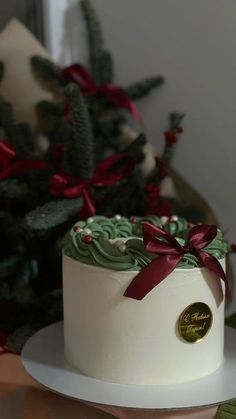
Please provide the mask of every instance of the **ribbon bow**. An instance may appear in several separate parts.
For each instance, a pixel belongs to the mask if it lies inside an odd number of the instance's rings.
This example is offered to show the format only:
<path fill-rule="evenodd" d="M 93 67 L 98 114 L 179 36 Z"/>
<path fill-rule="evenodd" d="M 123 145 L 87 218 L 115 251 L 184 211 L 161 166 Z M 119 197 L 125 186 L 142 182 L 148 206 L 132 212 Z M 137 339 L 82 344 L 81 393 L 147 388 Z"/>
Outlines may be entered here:
<path fill-rule="evenodd" d="M 13 161 L 16 156 L 16 150 L 8 143 L 4 141 L 0 141 L 0 181 L 5 179 L 9 177 L 16 176 L 31 170 L 36 169 L 44 168 L 48 167 L 48 164 L 41 160 L 25 159 L 26 160 Z"/>
<path fill-rule="evenodd" d="M 177 265 L 183 258 L 186 253 L 192 254 L 197 258 L 201 265 L 212 271 L 225 282 L 226 290 L 226 297 L 230 300 L 230 289 L 224 272 L 220 263 L 215 257 L 204 251 L 204 249 L 215 237 L 217 233 L 217 227 L 213 225 L 201 225 L 192 227 L 190 231 L 185 245 L 181 246 L 174 237 L 161 228 L 144 221 L 143 226 L 143 237 L 145 249 L 149 252 L 158 254 L 158 256 L 136 276 L 126 290 L 124 296 L 138 300 L 142 300 L 151 290 L 161 282 L 174 270 Z M 157 236 L 163 237 L 161 241 Z"/>
<path fill-rule="evenodd" d="M 79 178 L 63 173 L 54 174 L 49 185 L 49 192 L 55 196 L 64 196 L 68 198 L 73 198 L 82 196 L 84 200 L 84 206 L 82 210 L 84 217 L 89 217 L 95 214 L 95 202 L 91 190 L 91 186 L 100 187 L 110 186 L 130 175 L 134 168 L 135 161 L 132 157 L 122 153 L 115 154 L 102 161 L 96 168 L 91 179 L 77 179 Z M 116 168 L 115 166 L 122 162 L 123 165 Z"/>
<path fill-rule="evenodd" d="M 112 83 L 101 85 L 96 85 L 92 77 L 88 71 L 82 66 L 78 64 L 74 64 L 67 67 L 62 70 L 64 77 L 70 80 L 79 85 L 81 89 L 84 94 L 92 96 L 100 93 L 105 96 L 108 101 L 114 105 L 128 110 L 133 116 L 135 120 L 139 123 L 141 122 L 141 117 L 136 106 L 130 99 L 122 88 Z"/>

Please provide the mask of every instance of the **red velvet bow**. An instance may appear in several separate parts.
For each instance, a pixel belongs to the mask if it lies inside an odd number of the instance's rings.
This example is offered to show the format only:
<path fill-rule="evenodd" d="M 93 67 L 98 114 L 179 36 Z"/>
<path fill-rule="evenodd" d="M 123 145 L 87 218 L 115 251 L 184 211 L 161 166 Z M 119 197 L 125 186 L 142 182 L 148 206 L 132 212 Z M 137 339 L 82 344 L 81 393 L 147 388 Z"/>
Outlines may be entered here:
<path fill-rule="evenodd" d="M 230 299 L 230 289 L 224 272 L 218 260 L 208 253 L 204 251 L 205 247 L 212 242 L 217 233 L 217 227 L 213 225 L 202 225 L 191 227 L 186 244 L 182 247 L 175 238 L 161 228 L 153 225 L 147 222 L 143 222 L 143 237 L 145 249 L 149 252 L 158 254 L 158 256 L 136 276 L 126 290 L 124 296 L 138 300 L 142 300 L 151 290 L 161 282 L 174 270 L 176 266 L 182 259 L 186 253 L 193 254 L 198 260 L 201 266 L 207 267 L 209 270 L 213 271 L 216 275 L 224 280 L 226 288 L 226 297 Z M 162 240 L 158 239 L 157 236 L 161 237 Z"/>
<path fill-rule="evenodd" d="M 0 144 L 0 181 L 10 177 L 19 175 L 33 169 L 37 169 L 44 168 L 48 167 L 48 164 L 43 161 L 39 160 L 33 160 L 27 159 L 18 161 L 14 161 L 16 154 L 16 150 L 8 143 L 3 140 Z"/>
<path fill-rule="evenodd" d="M 67 67 L 62 70 L 64 77 L 78 84 L 81 88 L 82 92 L 86 95 L 95 95 L 99 93 L 103 94 L 107 99 L 111 103 L 116 106 L 126 109 L 131 113 L 137 122 L 141 123 L 141 117 L 138 111 L 136 106 L 130 99 L 126 94 L 122 88 L 114 84 L 110 83 L 103 85 L 96 85 L 94 81 L 88 71 L 82 66 L 78 64 L 74 64 L 68 67 Z"/>
<path fill-rule="evenodd" d="M 84 200 L 83 214 L 85 218 L 95 214 L 95 203 L 90 189 L 92 186 L 99 187 L 111 186 L 126 177 L 130 175 L 134 168 L 134 161 L 132 157 L 122 153 L 118 154 L 115 154 L 101 162 L 96 168 L 91 179 L 77 179 L 79 178 L 63 173 L 59 173 L 52 176 L 49 187 L 49 192 L 55 196 L 64 196 L 68 198 L 73 198 L 82 196 Z M 122 163 L 122 166 L 115 168 L 117 163 Z"/>

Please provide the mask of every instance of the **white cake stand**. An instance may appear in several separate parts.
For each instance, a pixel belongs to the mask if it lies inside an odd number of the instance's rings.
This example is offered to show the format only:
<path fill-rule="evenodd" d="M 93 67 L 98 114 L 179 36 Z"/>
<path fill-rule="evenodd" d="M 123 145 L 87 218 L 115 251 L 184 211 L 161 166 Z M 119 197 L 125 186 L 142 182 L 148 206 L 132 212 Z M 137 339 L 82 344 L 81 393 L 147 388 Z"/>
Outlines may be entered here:
<path fill-rule="evenodd" d="M 93 403 L 125 408 L 160 410 L 183 409 L 217 405 L 236 398 L 236 331 L 230 328 L 226 327 L 225 334 L 225 360 L 222 366 L 214 373 L 204 378 L 186 384 L 176 385 L 149 385 L 145 386 L 141 385 L 124 385 L 105 382 L 83 375 L 69 366 L 64 359 L 63 342 L 63 323 L 56 323 L 43 329 L 30 338 L 24 347 L 22 354 L 22 358 L 23 364 L 26 370 L 35 380 L 48 389 L 68 397 L 82 401 Z"/>

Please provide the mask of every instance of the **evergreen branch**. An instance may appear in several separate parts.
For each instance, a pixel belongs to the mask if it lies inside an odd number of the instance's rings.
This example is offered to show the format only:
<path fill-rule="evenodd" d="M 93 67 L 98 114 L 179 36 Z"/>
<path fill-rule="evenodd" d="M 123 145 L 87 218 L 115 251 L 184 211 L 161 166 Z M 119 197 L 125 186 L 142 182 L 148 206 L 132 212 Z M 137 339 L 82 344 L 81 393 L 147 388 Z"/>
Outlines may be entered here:
<path fill-rule="evenodd" d="M 155 77 L 151 77 L 146 79 L 146 80 L 134 83 L 124 89 L 129 98 L 133 100 L 137 100 L 147 95 L 152 90 L 161 86 L 164 82 L 164 78 L 161 76 L 157 76 Z"/>
<path fill-rule="evenodd" d="M 14 122 L 13 111 L 12 106 L 1 97 L 0 98 L 0 126 L 4 131 L 6 135 L 7 138 L 10 133 Z"/>
<path fill-rule="evenodd" d="M 170 121 L 170 129 L 171 131 L 175 131 L 180 125 L 185 116 L 185 114 L 180 114 L 177 112 L 172 112 L 170 115 L 169 119 Z"/>
<path fill-rule="evenodd" d="M 25 183 L 20 183 L 19 180 L 15 179 L 7 179 L 0 182 L 0 198 L 3 199 L 11 199 L 24 200 L 28 198 L 29 190 L 28 185 Z"/>
<path fill-rule="evenodd" d="M 4 74 L 4 66 L 3 62 L 0 62 L 0 83 L 2 81 Z"/>
<path fill-rule="evenodd" d="M 83 99 L 79 86 L 74 84 L 69 84 L 66 90 L 66 95 L 68 99 L 70 111 L 72 119 L 72 129 L 71 142 L 67 148 L 68 166 L 71 167 L 71 171 L 73 175 L 78 176 L 84 179 L 90 178 L 92 176 L 94 168 L 94 164 L 93 137 L 92 128 L 88 111 Z"/>
<path fill-rule="evenodd" d="M 100 63 L 100 58 L 103 53 L 103 38 L 100 25 L 96 12 L 91 4 L 90 0 L 81 0 L 81 7 L 84 17 L 87 29 L 89 49 L 90 59 L 90 69 L 93 78 L 96 84 L 101 84 L 101 76 L 100 72 L 101 68 Z"/>
<path fill-rule="evenodd" d="M 121 182 L 117 185 L 112 187 L 106 194 L 103 201 L 100 206 L 98 213 L 102 215 L 110 217 L 116 213 L 127 216 L 130 216 L 134 214 L 138 215 L 143 213 L 144 209 L 144 200 L 141 191 L 142 185 L 140 185 L 140 179 L 138 175 L 134 173 L 129 179 L 130 180 Z M 129 203 L 127 207 L 127 202 Z M 136 209 L 139 208 L 139 211 Z"/>
<path fill-rule="evenodd" d="M 36 106 L 37 113 L 41 114 L 39 115 L 44 115 L 45 117 L 49 115 L 49 116 L 62 117 L 63 115 L 63 104 L 61 103 L 50 101 L 44 100 L 39 101 Z"/>
<path fill-rule="evenodd" d="M 43 232 L 58 226 L 64 223 L 69 219 L 77 214 L 82 207 L 83 201 L 80 197 L 75 199 L 55 201 L 49 202 L 31 211 L 26 215 L 24 219 L 25 225 L 28 231 L 36 232 Z"/>
<path fill-rule="evenodd" d="M 63 88 L 67 83 L 66 79 L 63 77 L 61 69 L 54 63 L 48 59 L 37 55 L 36 55 L 31 58 L 31 67 L 34 75 L 43 85 L 46 89 L 55 93 L 61 92 Z"/>
<path fill-rule="evenodd" d="M 111 54 L 108 51 L 104 50 L 103 50 L 99 56 L 98 59 L 99 70 L 100 76 L 100 84 L 108 84 L 112 82 L 113 80 L 113 62 Z"/>
<path fill-rule="evenodd" d="M 16 124 L 12 126 L 11 131 L 9 134 L 8 139 L 13 147 L 16 149 L 18 159 L 19 158 L 26 158 L 31 157 L 36 154 L 35 153 L 35 140 L 33 134 L 29 125 L 25 123 L 21 123 L 23 124 Z"/>
<path fill-rule="evenodd" d="M 0 268 L 0 279 L 1 281 L 6 279 L 7 278 L 12 277 L 15 273 L 21 261 L 22 257 L 22 255 L 18 254 L 16 254 L 9 257 L 2 260 L 1 259 Z"/>

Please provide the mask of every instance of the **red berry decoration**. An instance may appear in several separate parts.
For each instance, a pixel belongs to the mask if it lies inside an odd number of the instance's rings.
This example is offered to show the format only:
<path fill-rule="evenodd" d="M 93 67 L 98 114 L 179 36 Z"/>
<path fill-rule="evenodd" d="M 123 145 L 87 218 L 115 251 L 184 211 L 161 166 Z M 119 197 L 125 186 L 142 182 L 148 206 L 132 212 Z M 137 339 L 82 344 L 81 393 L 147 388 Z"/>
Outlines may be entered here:
<path fill-rule="evenodd" d="M 87 235 L 83 237 L 83 242 L 87 244 L 89 244 L 93 241 L 93 237 L 89 235 Z"/>
<path fill-rule="evenodd" d="M 183 133 L 183 128 L 179 126 L 178 128 L 177 126 L 176 132 L 179 134 Z"/>
<path fill-rule="evenodd" d="M 169 145 L 175 144 L 177 140 L 176 137 L 176 133 L 172 131 L 166 131 L 164 134 L 166 141 Z"/>
<path fill-rule="evenodd" d="M 137 219 L 134 217 L 133 216 L 130 220 L 130 221 L 132 224 L 136 224 L 137 223 Z"/>
<path fill-rule="evenodd" d="M 79 232 L 81 231 L 81 227 L 79 226 L 75 226 L 74 225 L 73 230 L 78 233 Z"/>

